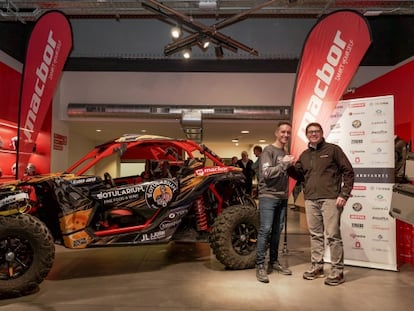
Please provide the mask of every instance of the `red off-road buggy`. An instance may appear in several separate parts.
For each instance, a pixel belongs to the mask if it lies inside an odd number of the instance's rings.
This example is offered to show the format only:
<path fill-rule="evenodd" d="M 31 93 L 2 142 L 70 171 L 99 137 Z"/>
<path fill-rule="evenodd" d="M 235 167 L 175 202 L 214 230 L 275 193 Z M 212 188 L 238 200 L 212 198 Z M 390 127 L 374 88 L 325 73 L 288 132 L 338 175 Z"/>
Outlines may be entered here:
<path fill-rule="evenodd" d="M 252 268 L 255 263 L 258 214 L 255 202 L 242 191 L 244 178 L 240 169 L 224 165 L 223 161 L 207 147 L 188 140 L 180 140 L 156 136 L 128 135 L 96 147 L 64 173 L 35 176 L 0 186 L 0 295 L 19 295 L 28 293 L 38 286 L 50 271 L 54 258 L 54 244 L 59 243 L 71 249 L 155 243 L 166 243 L 170 241 L 208 241 L 216 257 L 222 264 L 231 269 Z M 99 177 L 94 169 L 97 165 L 102 168 L 104 163 L 118 163 L 122 161 L 141 163 L 142 171 L 132 175 L 113 178 L 108 172 Z M 110 161 L 101 159 L 110 157 Z"/>

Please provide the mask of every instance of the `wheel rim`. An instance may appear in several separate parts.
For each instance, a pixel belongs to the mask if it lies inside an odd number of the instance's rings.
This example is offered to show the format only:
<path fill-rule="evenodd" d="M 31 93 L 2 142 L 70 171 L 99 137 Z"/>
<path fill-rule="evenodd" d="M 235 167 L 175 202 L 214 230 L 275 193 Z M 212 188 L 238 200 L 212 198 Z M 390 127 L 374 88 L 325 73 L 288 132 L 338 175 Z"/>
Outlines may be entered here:
<path fill-rule="evenodd" d="M 256 249 L 257 233 L 256 227 L 253 224 L 243 223 L 237 226 L 233 232 L 232 236 L 232 240 L 233 250 L 240 255 L 248 255 Z"/>
<path fill-rule="evenodd" d="M 6 280 L 15 279 L 23 275 L 30 267 L 32 265 L 34 252 L 28 240 L 18 237 L 10 237 L 0 240 L 0 280 Z"/>

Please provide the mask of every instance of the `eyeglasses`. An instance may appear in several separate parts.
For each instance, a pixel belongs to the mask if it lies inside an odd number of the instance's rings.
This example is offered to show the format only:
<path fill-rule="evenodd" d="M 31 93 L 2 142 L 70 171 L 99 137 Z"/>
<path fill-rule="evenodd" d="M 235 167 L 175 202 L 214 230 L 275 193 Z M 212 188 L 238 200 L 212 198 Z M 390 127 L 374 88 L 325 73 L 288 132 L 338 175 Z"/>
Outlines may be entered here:
<path fill-rule="evenodd" d="M 321 130 L 309 130 L 308 132 L 307 130 L 307 135 L 309 135 L 320 134 L 321 132 Z"/>

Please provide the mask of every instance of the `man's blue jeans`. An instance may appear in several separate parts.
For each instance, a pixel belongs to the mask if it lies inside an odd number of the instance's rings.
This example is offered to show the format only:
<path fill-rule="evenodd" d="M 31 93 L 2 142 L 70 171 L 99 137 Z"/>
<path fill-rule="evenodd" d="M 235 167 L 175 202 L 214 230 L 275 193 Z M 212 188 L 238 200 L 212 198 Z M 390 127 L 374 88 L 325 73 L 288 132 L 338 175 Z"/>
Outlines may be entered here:
<path fill-rule="evenodd" d="M 269 257 L 269 263 L 272 264 L 278 260 L 278 253 L 280 236 L 284 223 L 285 215 L 287 207 L 287 199 L 280 199 L 265 197 L 259 198 L 260 226 L 258 234 L 257 247 L 257 258 L 256 263 L 257 265 L 264 264 L 268 237 L 270 234 Z"/>

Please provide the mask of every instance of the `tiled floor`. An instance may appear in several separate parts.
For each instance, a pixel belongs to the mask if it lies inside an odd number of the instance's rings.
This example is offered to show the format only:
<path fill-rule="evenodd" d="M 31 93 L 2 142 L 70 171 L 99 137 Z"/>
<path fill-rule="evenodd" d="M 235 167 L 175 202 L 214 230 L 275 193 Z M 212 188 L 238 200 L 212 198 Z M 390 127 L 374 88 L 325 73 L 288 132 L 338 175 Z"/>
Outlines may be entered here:
<path fill-rule="evenodd" d="M 228 271 L 216 260 L 207 244 L 175 244 L 139 247 L 73 250 L 58 247 L 55 263 L 51 272 L 37 292 L 28 296 L 12 299 L 0 300 L 0 310 L 85 311 L 104 311 L 157 310 L 169 311 L 210 310 L 220 311 L 229 310 L 301 310 L 335 311 L 350 310 L 412 310 L 414 302 L 414 269 L 410 264 L 402 266 L 400 272 L 395 272 L 347 266 L 345 270 L 346 282 L 338 287 L 325 286 L 322 279 L 308 281 L 302 279 L 302 274 L 309 264 L 309 240 L 305 230 L 301 225 L 301 219 L 299 211 L 289 210 L 287 254 L 281 254 L 281 260 L 288 263 L 293 272 L 292 276 L 270 274 L 270 284 L 256 282 L 255 270 Z"/>

